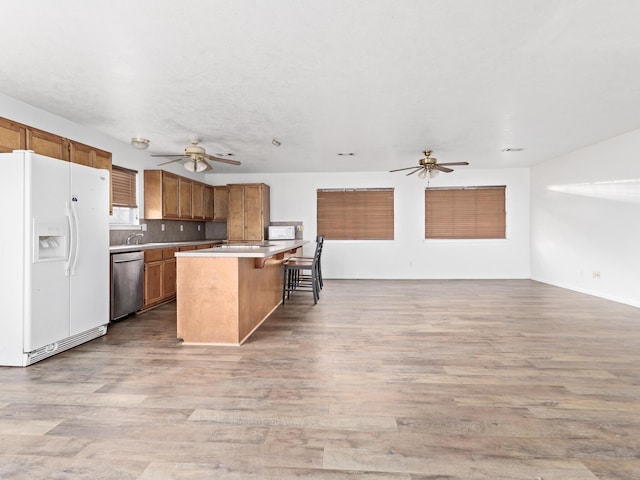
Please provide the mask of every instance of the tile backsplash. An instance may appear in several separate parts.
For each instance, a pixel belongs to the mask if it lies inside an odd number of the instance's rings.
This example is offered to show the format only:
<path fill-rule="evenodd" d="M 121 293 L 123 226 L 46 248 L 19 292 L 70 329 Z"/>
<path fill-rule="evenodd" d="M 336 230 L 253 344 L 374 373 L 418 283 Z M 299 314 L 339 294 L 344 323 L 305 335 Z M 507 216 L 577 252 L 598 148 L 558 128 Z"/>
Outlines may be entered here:
<path fill-rule="evenodd" d="M 161 242 L 180 241 L 213 240 L 226 239 L 226 223 L 222 222 L 201 222 L 170 220 L 148 220 L 140 219 L 140 225 L 146 225 L 146 231 L 136 230 L 110 230 L 110 245 L 120 245 L 125 244 L 128 236 L 132 233 L 140 233 L 144 235 L 142 238 L 133 238 L 132 243 L 144 243 Z"/>

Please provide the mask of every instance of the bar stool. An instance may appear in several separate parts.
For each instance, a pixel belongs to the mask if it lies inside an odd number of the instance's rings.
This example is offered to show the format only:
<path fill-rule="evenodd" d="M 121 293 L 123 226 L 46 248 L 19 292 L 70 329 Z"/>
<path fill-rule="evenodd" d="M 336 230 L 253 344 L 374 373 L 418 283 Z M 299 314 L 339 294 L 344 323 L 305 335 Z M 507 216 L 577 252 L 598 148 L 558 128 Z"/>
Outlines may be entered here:
<path fill-rule="evenodd" d="M 319 297 L 319 292 L 322 287 L 320 261 L 324 237 L 320 236 L 317 239 L 315 252 L 313 257 L 292 257 L 283 263 L 284 268 L 283 283 L 283 295 L 282 302 L 284 305 L 286 299 L 290 298 L 291 293 L 297 290 L 309 292 L 313 293 L 314 304 L 317 304 Z"/>
<path fill-rule="evenodd" d="M 322 254 L 324 239 L 324 235 L 316 235 L 316 248 L 318 257 L 317 266 L 318 273 L 319 287 L 321 290 L 323 287 L 323 281 L 321 263 Z M 308 257 L 296 256 L 291 258 L 302 259 L 312 261 L 314 257 Z"/>

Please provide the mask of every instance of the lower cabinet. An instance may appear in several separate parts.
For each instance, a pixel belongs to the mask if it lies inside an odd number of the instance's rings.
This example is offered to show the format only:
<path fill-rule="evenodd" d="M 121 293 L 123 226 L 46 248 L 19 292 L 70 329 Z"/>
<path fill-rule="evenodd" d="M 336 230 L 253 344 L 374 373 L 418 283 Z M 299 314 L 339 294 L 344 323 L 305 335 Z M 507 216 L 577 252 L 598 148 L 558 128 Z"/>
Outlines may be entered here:
<path fill-rule="evenodd" d="M 170 259 L 163 260 L 163 300 L 175 297 L 176 293 L 176 258 L 174 257 Z"/>
<path fill-rule="evenodd" d="M 214 247 L 215 243 L 205 243 L 197 245 L 189 245 L 177 247 L 152 249 L 144 251 L 144 301 L 142 311 L 168 301 L 175 299 L 176 293 L 177 262 L 174 254 L 177 251 L 187 251 Z"/>
<path fill-rule="evenodd" d="M 144 279 L 144 301 L 143 310 L 156 304 L 170 300 L 174 298 L 176 294 L 176 260 L 174 254 L 177 250 L 176 248 L 145 250 Z"/>

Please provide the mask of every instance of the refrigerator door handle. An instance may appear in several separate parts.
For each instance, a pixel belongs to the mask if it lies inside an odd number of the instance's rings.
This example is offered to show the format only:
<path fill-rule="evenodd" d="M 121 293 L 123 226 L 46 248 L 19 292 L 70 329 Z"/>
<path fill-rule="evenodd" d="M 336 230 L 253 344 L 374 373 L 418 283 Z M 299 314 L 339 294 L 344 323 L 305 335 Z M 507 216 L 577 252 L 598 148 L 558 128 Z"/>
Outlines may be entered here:
<path fill-rule="evenodd" d="M 77 212 L 74 204 L 72 200 L 70 205 L 72 214 L 72 222 L 73 226 L 72 237 L 72 245 L 74 245 L 73 256 L 70 255 L 70 271 L 71 275 L 75 275 L 79 249 L 80 243 L 80 238 Z"/>
<path fill-rule="evenodd" d="M 65 268 L 65 276 L 69 276 L 71 272 L 71 266 L 73 259 L 74 252 L 75 248 L 73 212 L 71 209 L 69 201 L 66 204 L 66 210 L 69 229 L 69 251 L 67 261 Z"/>

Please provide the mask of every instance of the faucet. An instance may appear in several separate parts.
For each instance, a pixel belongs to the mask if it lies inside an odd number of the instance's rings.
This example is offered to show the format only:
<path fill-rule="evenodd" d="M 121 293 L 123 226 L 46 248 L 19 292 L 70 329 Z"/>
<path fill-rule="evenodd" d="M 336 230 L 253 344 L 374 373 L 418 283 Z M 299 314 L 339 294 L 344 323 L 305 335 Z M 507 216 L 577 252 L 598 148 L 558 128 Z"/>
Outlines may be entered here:
<path fill-rule="evenodd" d="M 126 245 L 130 245 L 131 244 L 131 240 L 136 237 L 142 237 L 145 235 L 142 233 L 133 233 L 129 235 L 126 240 Z M 139 245 L 139 241 L 135 243 L 138 243 Z"/>

